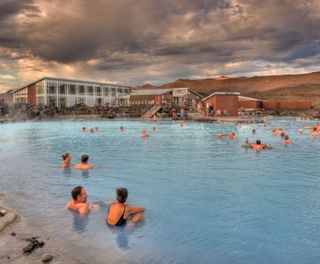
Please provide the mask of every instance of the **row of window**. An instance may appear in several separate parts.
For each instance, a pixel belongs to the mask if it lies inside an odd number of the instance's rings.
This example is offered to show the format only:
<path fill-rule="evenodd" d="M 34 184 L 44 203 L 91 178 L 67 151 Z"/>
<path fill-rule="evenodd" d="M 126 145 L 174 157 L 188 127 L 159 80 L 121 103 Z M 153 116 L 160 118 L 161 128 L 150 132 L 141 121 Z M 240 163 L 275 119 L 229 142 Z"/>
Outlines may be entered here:
<path fill-rule="evenodd" d="M 126 88 L 122 88 L 95 86 L 76 85 L 74 84 L 60 84 L 52 83 L 48 82 L 46 87 L 48 95 L 49 94 L 58 94 L 56 93 L 63 94 L 72 94 L 74 95 L 78 94 L 83 95 L 94 95 L 99 96 L 108 95 L 111 93 L 112 96 L 116 96 L 116 93 L 123 93 L 128 94 L 130 89 Z M 37 85 L 37 94 L 42 94 L 44 93 L 44 89 L 43 85 Z"/>

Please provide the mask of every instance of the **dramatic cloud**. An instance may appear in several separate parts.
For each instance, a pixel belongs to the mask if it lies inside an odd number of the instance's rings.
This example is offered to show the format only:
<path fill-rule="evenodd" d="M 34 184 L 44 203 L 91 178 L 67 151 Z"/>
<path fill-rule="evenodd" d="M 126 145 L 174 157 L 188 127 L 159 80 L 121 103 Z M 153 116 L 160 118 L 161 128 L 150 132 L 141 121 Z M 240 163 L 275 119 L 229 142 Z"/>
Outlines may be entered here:
<path fill-rule="evenodd" d="M 208 78 L 220 75 L 247 75 L 297 73 L 319 70 L 320 42 L 320 0 L 270 0 L 266 1 L 244 0 L 183 0 L 179 1 L 159 0 L 97 0 L 93 1 L 81 0 L 55 0 L 51 1 L 39 0 L 1 0 L 0 8 L 0 89 L 15 88 L 25 82 L 44 76 L 58 76 L 62 77 L 116 82 L 132 85 L 143 84 L 147 82 L 157 84 L 181 78 Z"/>

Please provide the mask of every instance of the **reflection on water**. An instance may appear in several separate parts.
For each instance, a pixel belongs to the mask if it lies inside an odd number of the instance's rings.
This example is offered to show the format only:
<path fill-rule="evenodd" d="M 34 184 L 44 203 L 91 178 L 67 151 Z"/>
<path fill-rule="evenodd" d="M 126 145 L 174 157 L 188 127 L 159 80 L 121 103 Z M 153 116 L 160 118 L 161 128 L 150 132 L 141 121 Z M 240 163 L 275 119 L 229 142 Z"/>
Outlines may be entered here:
<path fill-rule="evenodd" d="M 67 168 L 63 168 L 63 174 L 66 175 L 71 175 L 71 168 L 69 167 L 65 167 Z"/>
<path fill-rule="evenodd" d="M 72 231 L 75 231 L 80 234 L 84 233 L 86 231 L 89 221 L 89 214 L 82 214 L 82 215 L 78 213 L 71 210 L 68 210 L 73 214 L 73 218 Z"/>
<path fill-rule="evenodd" d="M 81 173 L 82 177 L 89 178 L 90 175 L 89 170 L 81 170 Z"/>

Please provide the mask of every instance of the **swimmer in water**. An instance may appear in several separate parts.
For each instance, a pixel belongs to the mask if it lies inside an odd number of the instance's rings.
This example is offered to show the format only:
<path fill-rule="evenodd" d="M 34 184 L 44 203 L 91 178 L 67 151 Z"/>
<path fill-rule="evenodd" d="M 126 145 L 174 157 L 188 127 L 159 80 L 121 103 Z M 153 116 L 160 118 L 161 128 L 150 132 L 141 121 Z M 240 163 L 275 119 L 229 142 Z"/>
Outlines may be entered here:
<path fill-rule="evenodd" d="M 251 148 L 251 142 L 250 144 L 247 138 L 245 142 L 245 143 L 241 145 L 241 147 L 250 148 Z"/>
<path fill-rule="evenodd" d="M 250 144 L 251 148 L 252 148 L 256 151 L 260 151 L 266 148 L 270 148 L 271 146 L 270 144 L 269 146 L 265 144 L 261 144 L 261 140 L 256 140 L 256 143 L 254 144 Z"/>
<path fill-rule="evenodd" d="M 92 127 L 90 130 L 90 133 L 94 133 L 94 129 Z"/>
<path fill-rule="evenodd" d="M 149 135 L 148 133 L 144 128 L 141 133 L 142 138 L 146 138 L 150 136 Z"/>
<path fill-rule="evenodd" d="M 62 164 L 59 166 L 62 168 L 69 168 L 71 165 L 71 157 L 70 153 L 64 153 L 63 155 L 62 153 L 62 157 L 63 161 Z"/>
<path fill-rule="evenodd" d="M 158 128 L 154 127 L 153 126 L 152 131 L 156 132 L 154 131 L 157 131 L 157 129 Z"/>
<path fill-rule="evenodd" d="M 223 134 L 222 133 L 218 133 L 217 135 L 217 139 L 222 139 L 223 138 Z"/>
<path fill-rule="evenodd" d="M 234 132 L 231 132 L 228 136 L 230 140 L 234 140 L 235 138 L 236 137 Z"/>
<path fill-rule="evenodd" d="M 125 130 L 123 126 L 120 126 L 120 132 L 124 132 Z"/>
<path fill-rule="evenodd" d="M 283 140 L 285 137 L 285 133 L 283 132 L 281 132 L 280 136 Z"/>
<path fill-rule="evenodd" d="M 299 129 L 297 134 L 300 135 L 304 134 L 303 133 L 303 129 Z"/>
<path fill-rule="evenodd" d="M 83 133 L 87 132 L 86 131 L 86 127 L 83 127 L 82 130 Z"/>
<path fill-rule="evenodd" d="M 85 154 L 81 156 L 81 163 L 77 164 L 76 164 L 74 168 L 78 170 L 85 170 L 92 169 L 93 167 L 92 165 L 88 164 L 89 156 L 86 154 Z"/>
<path fill-rule="evenodd" d="M 76 186 L 71 192 L 72 199 L 67 203 L 66 208 L 77 212 L 80 214 L 86 214 L 93 209 L 98 207 L 97 205 L 89 204 L 87 202 L 87 196 L 88 196 L 85 190 L 82 186 Z"/>
<path fill-rule="evenodd" d="M 95 131 L 99 132 L 99 127 L 95 127 Z"/>
<path fill-rule="evenodd" d="M 277 129 L 276 128 L 272 128 L 272 136 L 276 136 L 278 133 L 277 134 Z"/>
<path fill-rule="evenodd" d="M 317 132 L 317 127 L 314 127 L 311 133 L 311 134 L 313 137 L 317 137 L 319 134 L 318 130 Z"/>
<path fill-rule="evenodd" d="M 127 204 L 126 205 L 126 201 L 128 196 L 128 190 L 125 188 L 118 188 L 116 191 L 116 196 L 117 202 L 111 204 L 108 210 L 108 212 L 106 218 L 106 223 L 107 225 L 116 226 L 121 226 L 125 225 L 129 222 L 135 224 L 140 222 L 143 221 L 144 217 L 143 213 L 146 209 L 143 207 L 134 207 Z"/>
<path fill-rule="evenodd" d="M 283 142 L 283 144 L 288 145 L 292 143 L 288 135 L 285 135 Z"/>
<path fill-rule="evenodd" d="M 256 134 L 256 130 L 254 129 L 252 129 L 252 134 L 255 135 Z"/>

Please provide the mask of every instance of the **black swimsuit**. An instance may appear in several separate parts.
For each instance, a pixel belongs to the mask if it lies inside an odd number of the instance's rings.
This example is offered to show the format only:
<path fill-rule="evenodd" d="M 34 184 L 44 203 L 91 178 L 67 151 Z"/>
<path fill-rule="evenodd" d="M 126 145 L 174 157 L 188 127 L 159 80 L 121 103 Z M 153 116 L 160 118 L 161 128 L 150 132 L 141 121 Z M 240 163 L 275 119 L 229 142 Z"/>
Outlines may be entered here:
<path fill-rule="evenodd" d="M 121 226 L 126 224 L 127 219 L 124 218 L 125 211 L 126 205 L 124 205 L 124 207 L 123 212 L 121 216 L 115 225 L 116 226 Z"/>

